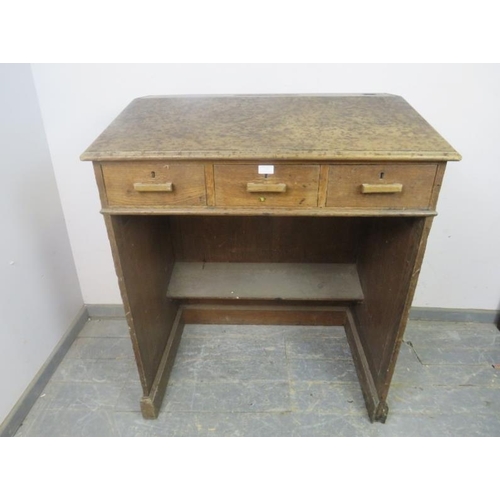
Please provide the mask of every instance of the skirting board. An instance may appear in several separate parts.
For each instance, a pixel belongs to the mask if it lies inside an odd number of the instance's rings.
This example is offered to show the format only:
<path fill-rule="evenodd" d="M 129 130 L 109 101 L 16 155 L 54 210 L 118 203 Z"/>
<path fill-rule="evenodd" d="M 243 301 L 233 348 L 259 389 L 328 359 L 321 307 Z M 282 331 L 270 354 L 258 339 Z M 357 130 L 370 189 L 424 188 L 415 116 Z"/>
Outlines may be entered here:
<path fill-rule="evenodd" d="M 486 323 L 497 323 L 500 319 L 500 310 L 455 309 L 414 307 L 410 312 L 410 320 L 427 321 L 471 322 Z M 118 304 L 87 304 L 88 315 L 92 318 L 123 318 L 125 315 L 123 306 Z"/>
<path fill-rule="evenodd" d="M 70 348 L 79 333 L 89 318 L 88 308 L 84 305 L 80 310 L 68 329 L 54 349 L 51 354 L 27 388 L 14 407 L 0 426 L 0 437 L 10 437 L 14 436 L 40 395 L 43 393 L 44 388 Z"/>

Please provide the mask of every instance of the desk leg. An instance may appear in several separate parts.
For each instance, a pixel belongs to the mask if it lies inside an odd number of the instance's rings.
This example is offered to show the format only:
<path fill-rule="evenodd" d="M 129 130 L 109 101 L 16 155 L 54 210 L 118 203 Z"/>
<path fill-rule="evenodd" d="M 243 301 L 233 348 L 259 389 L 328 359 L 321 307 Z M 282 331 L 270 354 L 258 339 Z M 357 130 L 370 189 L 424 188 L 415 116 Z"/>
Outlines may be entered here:
<path fill-rule="evenodd" d="M 144 395 L 141 401 L 142 414 L 146 418 L 156 418 L 160 407 L 180 339 L 183 324 L 178 316 L 178 306 L 176 302 L 168 299 L 166 293 L 174 262 L 174 256 L 168 218 L 119 215 L 104 215 L 127 320 Z"/>
<path fill-rule="evenodd" d="M 371 421 L 385 422 L 388 411 L 386 400 L 406 325 L 418 278 L 428 235 L 432 222 L 432 217 L 428 218 L 385 218 L 373 219 L 368 227 L 358 259 L 358 269 L 365 297 L 363 302 L 352 307 L 347 316 L 346 330 Z"/>

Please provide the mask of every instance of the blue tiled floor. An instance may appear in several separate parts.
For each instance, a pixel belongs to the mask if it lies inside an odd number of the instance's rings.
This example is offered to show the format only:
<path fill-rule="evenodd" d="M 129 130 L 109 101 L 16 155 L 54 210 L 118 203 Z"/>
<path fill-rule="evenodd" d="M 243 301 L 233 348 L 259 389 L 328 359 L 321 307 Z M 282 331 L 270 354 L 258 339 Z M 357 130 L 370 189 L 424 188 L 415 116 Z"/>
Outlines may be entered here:
<path fill-rule="evenodd" d="M 500 436 L 500 372 L 491 365 L 500 362 L 500 333 L 494 325 L 473 323 L 409 322 L 388 400 L 390 411 L 386 424 L 369 423 L 343 329 L 339 328 L 313 327 L 187 325 L 185 329 L 160 416 L 157 420 L 143 420 L 139 410 L 141 391 L 125 320 L 118 319 L 95 319 L 88 322 L 17 433 L 19 436 Z"/>

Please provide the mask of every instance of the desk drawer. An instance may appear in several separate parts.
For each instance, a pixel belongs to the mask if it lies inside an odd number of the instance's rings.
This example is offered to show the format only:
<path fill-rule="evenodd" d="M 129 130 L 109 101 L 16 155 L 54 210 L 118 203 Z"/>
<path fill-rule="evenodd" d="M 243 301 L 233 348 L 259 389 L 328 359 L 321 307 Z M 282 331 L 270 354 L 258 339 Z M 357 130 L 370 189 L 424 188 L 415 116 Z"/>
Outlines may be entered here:
<path fill-rule="evenodd" d="M 178 164 L 162 162 L 147 162 L 113 163 L 102 163 L 103 177 L 109 206 L 134 207 L 159 207 L 167 205 L 200 206 L 206 205 L 206 195 L 204 165 L 196 164 Z"/>
<path fill-rule="evenodd" d="M 255 163 L 233 165 L 221 164 L 214 166 L 216 206 L 263 207 L 316 207 L 318 201 L 319 165 L 285 165 L 273 164 L 273 174 L 259 174 L 259 165 Z"/>
<path fill-rule="evenodd" d="M 326 207 L 400 209 L 425 209 L 429 207 L 437 168 L 437 164 L 414 164 L 410 165 L 398 164 L 385 165 L 339 165 L 330 167 L 329 172 Z"/>

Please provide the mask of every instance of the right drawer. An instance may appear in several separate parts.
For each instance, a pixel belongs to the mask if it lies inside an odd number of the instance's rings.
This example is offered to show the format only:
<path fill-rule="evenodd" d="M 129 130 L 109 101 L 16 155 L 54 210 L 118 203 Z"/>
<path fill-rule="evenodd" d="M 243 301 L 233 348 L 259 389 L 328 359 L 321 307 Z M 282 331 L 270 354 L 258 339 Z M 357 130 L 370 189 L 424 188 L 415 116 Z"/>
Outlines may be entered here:
<path fill-rule="evenodd" d="M 417 164 L 407 165 L 403 164 L 377 165 L 345 165 L 329 166 L 328 184 L 326 206 L 331 207 L 361 208 L 402 209 L 425 209 L 429 208 L 437 168 L 437 164 Z"/>

